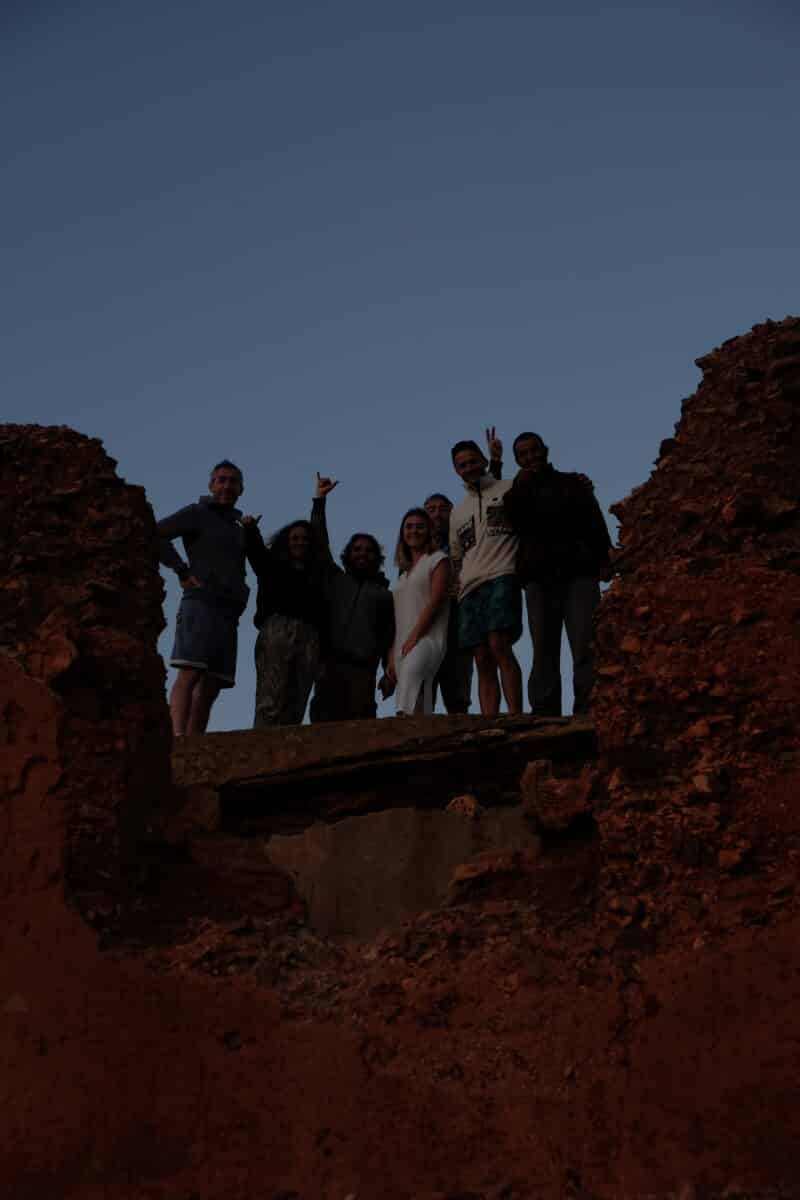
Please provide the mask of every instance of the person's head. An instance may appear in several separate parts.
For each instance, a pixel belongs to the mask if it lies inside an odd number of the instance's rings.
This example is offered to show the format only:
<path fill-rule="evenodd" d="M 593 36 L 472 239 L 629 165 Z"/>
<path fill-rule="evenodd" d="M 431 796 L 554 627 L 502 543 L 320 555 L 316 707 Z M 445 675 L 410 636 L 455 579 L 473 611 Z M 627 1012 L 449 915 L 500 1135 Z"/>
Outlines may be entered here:
<path fill-rule="evenodd" d="M 476 442 L 472 440 L 460 440 L 452 447 L 451 455 L 455 471 L 466 485 L 474 485 L 486 472 L 488 461 Z"/>
<path fill-rule="evenodd" d="M 424 508 L 430 518 L 437 537 L 446 537 L 449 531 L 450 516 L 453 506 L 451 501 L 443 493 L 435 493 L 427 497 L 424 503 Z"/>
<path fill-rule="evenodd" d="M 241 470 L 235 464 L 228 460 L 222 460 L 213 467 L 210 473 L 209 486 L 209 492 L 216 503 L 226 507 L 233 507 L 243 491 L 243 476 Z"/>
<path fill-rule="evenodd" d="M 395 562 L 401 573 L 409 569 L 413 562 L 415 553 L 420 554 L 430 553 L 434 548 L 434 533 L 431 519 L 424 508 L 414 507 L 407 511 L 401 520 L 395 554 Z"/>
<path fill-rule="evenodd" d="M 300 520 L 283 527 L 273 538 L 271 544 L 272 551 L 278 559 L 299 566 L 310 566 L 315 556 L 315 543 L 313 527 L 307 520 Z"/>
<path fill-rule="evenodd" d="M 515 460 L 520 468 L 535 471 L 541 470 L 548 462 L 548 448 L 541 437 L 537 434 L 532 432 L 522 432 L 513 441 L 513 451 Z"/>
<path fill-rule="evenodd" d="M 360 578 L 373 578 L 377 576 L 384 561 L 385 556 L 377 539 L 368 533 L 357 532 L 350 537 L 341 555 L 341 560 L 346 572 Z"/>

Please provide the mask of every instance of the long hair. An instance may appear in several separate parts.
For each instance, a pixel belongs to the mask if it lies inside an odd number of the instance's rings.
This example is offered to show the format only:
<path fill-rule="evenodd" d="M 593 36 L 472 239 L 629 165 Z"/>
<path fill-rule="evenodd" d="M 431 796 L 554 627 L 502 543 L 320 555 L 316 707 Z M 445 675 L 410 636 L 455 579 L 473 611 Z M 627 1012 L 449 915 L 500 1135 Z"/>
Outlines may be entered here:
<path fill-rule="evenodd" d="M 302 519 L 291 522 L 280 529 L 270 538 L 268 544 L 273 554 L 278 561 L 287 563 L 291 562 L 289 550 L 289 536 L 292 530 L 299 527 L 305 529 L 309 536 L 309 552 L 304 564 L 306 571 L 310 574 L 316 574 L 319 570 L 321 555 L 321 549 L 318 536 L 314 527 L 309 521 Z"/>
<path fill-rule="evenodd" d="M 435 541 L 433 527 L 430 517 L 424 508 L 414 507 L 406 512 L 401 519 L 394 557 L 394 561 L 402 575 L 410 568 L 412 561 L 411 552 L 404 538 L 403 531 L 406 520 L 412 516 L 418 517 L 423 520 L 426 525 L 428 532 L 427 544 L 423 552 L 430 553 L 435 549 Z"/>
<path fill-rule="evenodd" d="M 381 546 L 377 539 L 373 535 L 362 532 L 357 532 L 352 534 L 344 548 L 341 555 L 341 561 L 346 571 L 351 569 L 351 555 L 353 547 L 356 541 L 361 540 L 367 540 L 372 546 L 377 559 L 376 572 L 378 575 L 385 560 L 385 555 Z"/>

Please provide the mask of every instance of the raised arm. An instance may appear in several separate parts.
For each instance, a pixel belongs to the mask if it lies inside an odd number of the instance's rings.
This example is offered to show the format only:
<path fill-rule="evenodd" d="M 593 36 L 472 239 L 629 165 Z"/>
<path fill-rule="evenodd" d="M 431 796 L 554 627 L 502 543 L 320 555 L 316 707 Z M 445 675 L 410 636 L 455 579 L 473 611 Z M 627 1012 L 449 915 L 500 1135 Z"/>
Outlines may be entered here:
<path fill-rule="evenodd" d="M 317 471 L 316 475 L 315 494 L 312 504 L 310 521 L 319 545 L 323 568 L 328 571 L 340 571 L 331 553 L 326 517 L 326 502 L 328 494 L 337 486 L 338 481 L 322 476 Z"/>
<path fill-rule="evenodd" d="M 503 442 L 496 434 L 495 426 L 486 427 L 486 435 L 487 447 L 489 451 L 489 463 L 488 472 L 497 480 L 502 480 L 502 472 Z"/>

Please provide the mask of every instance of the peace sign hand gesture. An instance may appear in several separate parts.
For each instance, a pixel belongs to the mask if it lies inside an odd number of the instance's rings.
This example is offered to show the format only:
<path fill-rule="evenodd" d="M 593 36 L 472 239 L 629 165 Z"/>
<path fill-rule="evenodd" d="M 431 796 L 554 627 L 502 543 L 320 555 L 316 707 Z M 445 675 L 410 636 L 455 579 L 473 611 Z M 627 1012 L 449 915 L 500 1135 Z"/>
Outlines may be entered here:
<path fill-rule="evenodd" d="M 316 498 L 325 498 L 337 485 L 339 480 L 334 480 L 328 477 L 321 477 L 319 472 L 316 472 Z"/>
<path fill-rule="evenodd" d="M 489 453 L 489 457 L 491 461 L 501 461 L 503 454 L 503 444 L 501 439 L 496 436 L 495 426 L 486 427 L 486 440 Z"/>

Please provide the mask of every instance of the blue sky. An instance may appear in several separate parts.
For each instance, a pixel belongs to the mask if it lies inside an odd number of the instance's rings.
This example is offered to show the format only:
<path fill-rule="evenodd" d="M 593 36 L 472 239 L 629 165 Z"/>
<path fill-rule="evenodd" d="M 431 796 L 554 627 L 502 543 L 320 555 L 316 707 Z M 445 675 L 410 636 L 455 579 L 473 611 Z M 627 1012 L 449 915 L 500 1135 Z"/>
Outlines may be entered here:
<path fill-rule="evenodd" d="M 556 465 L 589 473 L 605 508 L 647 477 L 657 450 L 699 378 L 693 359 L 760 320 L 797 311 L 800 75 L 800 21 L 788 3 L 674 1 L 668 5 L 564 3 L 275 3 L 55 3 L 10 4 L 0 22 L 2 97 L 2 420 L 65 424 L 102 439 L 125 479 L 144 485 L 157 514 L 169 513 L 203 492 L 211 462 L 230 456 L 246 471 L 245 505 L 268 531 L 307 511 L 316 469 L 342 480 L 330 502 L 330 529 L 337 550 L 354 529 L 367 528 L 392 545 L 401 512 L 434 489 L 460 494 L 447 448 L 495 423 L 507 442 L 525 427 L 544 434 Z M 253 713 L 251 613 L 242 624 L 239 686 L 216 707 L 213 728 L 248 725 Z M 173 621 L 178 585 L 169 578 L 166 614 Z"/>

